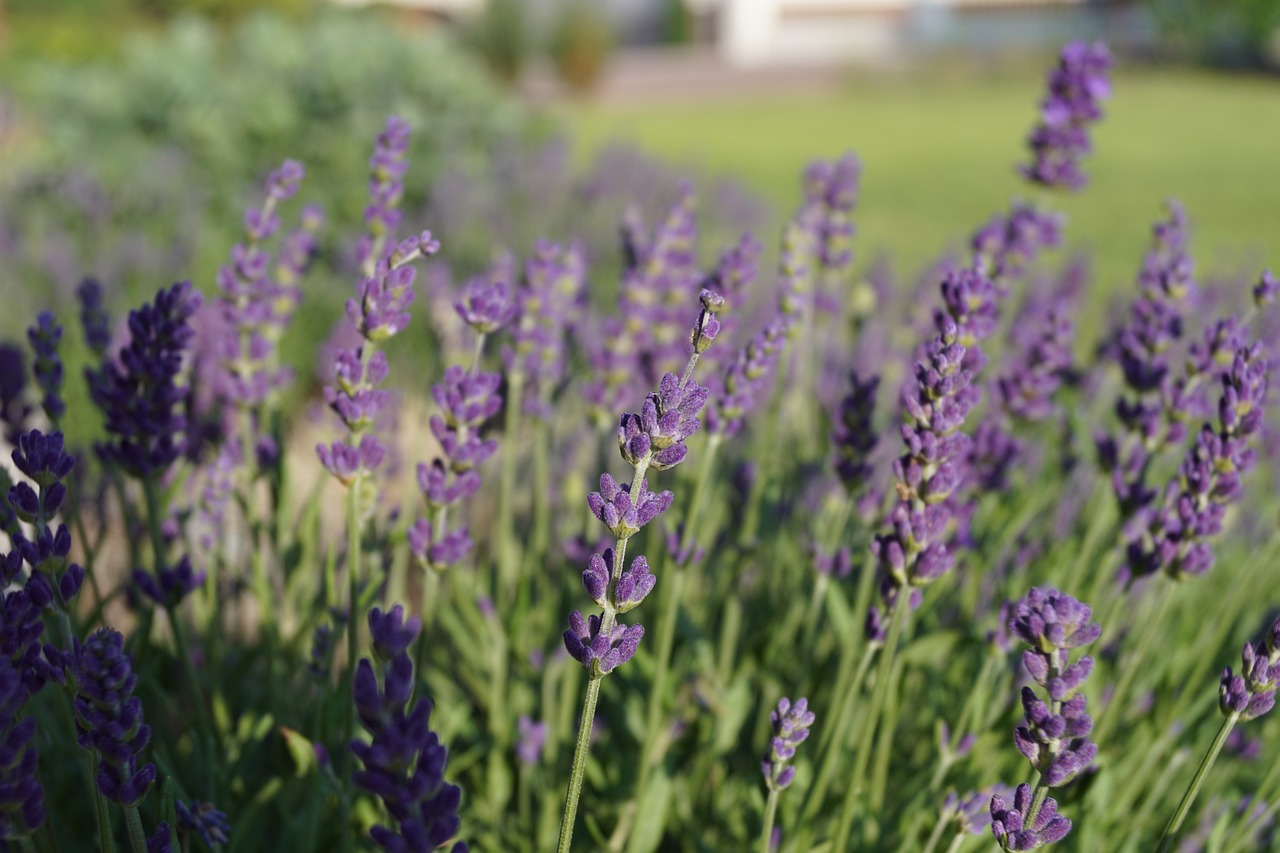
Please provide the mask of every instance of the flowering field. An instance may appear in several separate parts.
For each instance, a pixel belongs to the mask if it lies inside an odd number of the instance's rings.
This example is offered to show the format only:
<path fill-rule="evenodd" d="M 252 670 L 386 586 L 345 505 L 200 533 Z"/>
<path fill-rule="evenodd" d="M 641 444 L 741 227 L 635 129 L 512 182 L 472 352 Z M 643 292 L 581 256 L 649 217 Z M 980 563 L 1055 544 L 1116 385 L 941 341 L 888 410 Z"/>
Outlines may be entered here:
<path fill-rule="evenodd" d="M 1020 183 L 996 210 L 950 225 L 960 250 L 913 281 L 896 277 L 858 234 L 862 178 L 877 162 L 839 151 L 804 168 L 781 233 L 720 234 L 754 214 L 742 194 L 707 200 L 645 159 L 618 153 L 564 200 L 538 195 L 538 178 L 558 173 L 560 148 L 541 148 L 544 168 L 501 172 L 480 191 L 441 179 L 429 204 L 410 206 L 414 126 L 393 115 L 372 140 L 362 215 L 344 218 L 313 203 L 328 178 L 280 152 L 213 281 L 162 286 L 118 322 L 118 284 L 86 278 L 67 302 L 30 318 L 26 342 L 0 346 L 0 415 L 14 463 L 1 469 L 0 837 L 17 850 L 193 850 L 914 850 L 1242 851 L 1271 849 L 1280 789 L 1274 698 L 1280 683 L 1280 541 L 1275 532 L 1280 421 L 1267 389 L 1280 331 L 1280 280 L 1247 257 L 1220 277 L 1204 273 L 1189 248 L 1198 209 L 1160 196 L 1144 199 L 1148 232 L 1102 329 L 1082 330 L 1079 311 L 1100 299 L 1087 259 L 1062 252 L 1093 183 L 1090 158 L 1112 96 L 1112 60 L 1104 45 L 1068 44 L 1011 142 Z M 326 340 L 312 282 L 347 273 L 347 301 Z M 303 328 L 323 386 L 313 396 L 283 345 Z M 582 227 L 581 239 L 514 241 L 538 217 Z M 637 197 L 604 224 L 597 203 L 621 185 Z M 605 259 L 602 230 L 622 238 Z"/>

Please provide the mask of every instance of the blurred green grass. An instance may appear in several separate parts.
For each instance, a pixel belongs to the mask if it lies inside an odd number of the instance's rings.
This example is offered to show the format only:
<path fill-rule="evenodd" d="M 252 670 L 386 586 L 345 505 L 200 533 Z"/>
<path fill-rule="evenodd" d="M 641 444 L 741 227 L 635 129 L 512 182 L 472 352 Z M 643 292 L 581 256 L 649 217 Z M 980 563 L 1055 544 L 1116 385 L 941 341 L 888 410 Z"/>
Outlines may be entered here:
<path fill-rule="evenodd" d="M 923 74 L 860 78 L 836 91 L 798 95 L 773 94 L 713 100 L 684 94 L 678 102 L 597 103 L 572 107 L 565 113 L 583 156 L 609 140 L 628 139 L 654 154 L 714 172 L 737 176 L 786 213 L 798 204 L 800 172 L 809 159 L 856 150 L 864 164 L 857 251 L 864 260 L 879 248 L 891 252 L 897 269 L 914 273 L 948 247 L 956 247 L 978 224 L 1027 191 L 1012 167 L 1024 159 L 1024 139 L 1035 118 L 1044 72 L 972 72 L 940 67 Z M 1106 118 L 1095 134 L 1096 151 L 1086 166 L 1092 181 L 1081 195 L 1053 202 L 1070 216 L 1066 247 L 1090 251 L 1095 261 L 1096 296 L 1113 293 L 1132 281 L 1163 199 L 1176 196 L 1187 205 L 1194 231 L 1193 247 L 1200 271 L 1254 277 L 1260 265 L 1280 263 L 1280 84 L 1268 78 L 1193 71 L 1120 68 Z"/>

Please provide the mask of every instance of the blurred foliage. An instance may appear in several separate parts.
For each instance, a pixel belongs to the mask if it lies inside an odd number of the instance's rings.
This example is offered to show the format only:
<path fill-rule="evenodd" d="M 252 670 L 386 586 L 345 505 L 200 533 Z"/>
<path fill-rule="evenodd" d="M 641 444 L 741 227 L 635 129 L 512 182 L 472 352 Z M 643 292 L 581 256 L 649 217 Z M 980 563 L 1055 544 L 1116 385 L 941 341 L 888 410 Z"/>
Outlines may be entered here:
<path fill-rule="evenodd" d="M 570 90 L 579 93 L 588 91 L 598 82 L 612 48 L 613 38 L 609 22 L 594 4 L 587 0 L 571 0 L 562 5 L 550 42 L 550 53 L 560 78 Z"/>
<path fill-rule="evenodd" d="M 482 58 L 492 73 L 502 82 L 512 84 L 519 79 L 528 59 L 531 47 L 525 14 L 521 0 L 488 0 L 482 13 L 470 20 L 463 29 L 465 40 Z"/>
<path fill-rule="evenodd" d="M 693 25 L 692 20 L 683 0 L 664 0 L 663 9 L 663 39 L 666 43 L 675 45 L 690 43 L 693 38 Z"/>
<path fill-rule="evenodd" d="M 1210 3 L 1199 0 L 1147 0 L 1158 29 L 1164 49 L 1175 57 L 1231 67 L 1268 65 L 1280 69 L 1280 0 L 1214 0 Z"/>

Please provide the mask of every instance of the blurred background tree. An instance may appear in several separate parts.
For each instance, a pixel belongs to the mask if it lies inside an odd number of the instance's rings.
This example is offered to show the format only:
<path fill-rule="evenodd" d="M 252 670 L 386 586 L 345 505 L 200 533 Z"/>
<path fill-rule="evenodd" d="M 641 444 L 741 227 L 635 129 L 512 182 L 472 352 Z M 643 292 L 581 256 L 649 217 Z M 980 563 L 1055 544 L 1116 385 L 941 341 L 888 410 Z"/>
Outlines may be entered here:
<path fill-rule="evenodd" d="M 1158 29 L 1164 50 L 1174 58 L 1228 67 L 1268 67 L 1280 70 L 1280 0 L 1149 0 L 1149 7 Z"/>

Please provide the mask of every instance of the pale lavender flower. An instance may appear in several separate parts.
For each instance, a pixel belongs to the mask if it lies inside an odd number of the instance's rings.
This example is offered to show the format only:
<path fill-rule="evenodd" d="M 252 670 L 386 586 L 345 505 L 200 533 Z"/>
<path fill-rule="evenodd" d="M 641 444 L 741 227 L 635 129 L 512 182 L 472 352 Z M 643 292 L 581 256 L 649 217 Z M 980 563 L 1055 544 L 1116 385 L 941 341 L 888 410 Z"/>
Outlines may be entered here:
<path fill-rule="evenodd" d="M 1034 183 L 1051 188 L 1080 190 L 1087 180 L 1079 163 L 1092 149 L 1088 127 L 1102 118 L 1101 102 L 1110 97 L 1111 89 L 1109 75 L 1113 62 L 1105 44 L 1076 41 L 1067 45 L 1061 52 L 1059 64 L 1049 75 L 1047 95 L 1041 105 L 1040 122 L 1027 140 L 1033 157 L 1031 164 L 1021 167 L 1022 174 Z"/>
<path fill-rule="evenodd" d="M 809 737 L 811 727 L 816 718 L 814 713 L 808 710 L 808 699 L 802 698 L 793 703 L 784 696 L 770 715 L 773 733 L 769 748 L 762 761 L 762 772 L 769 790 L 784 790 L 794 781 L 796 769 L 790 762 L 794 756 L 797 746 Z"/>

